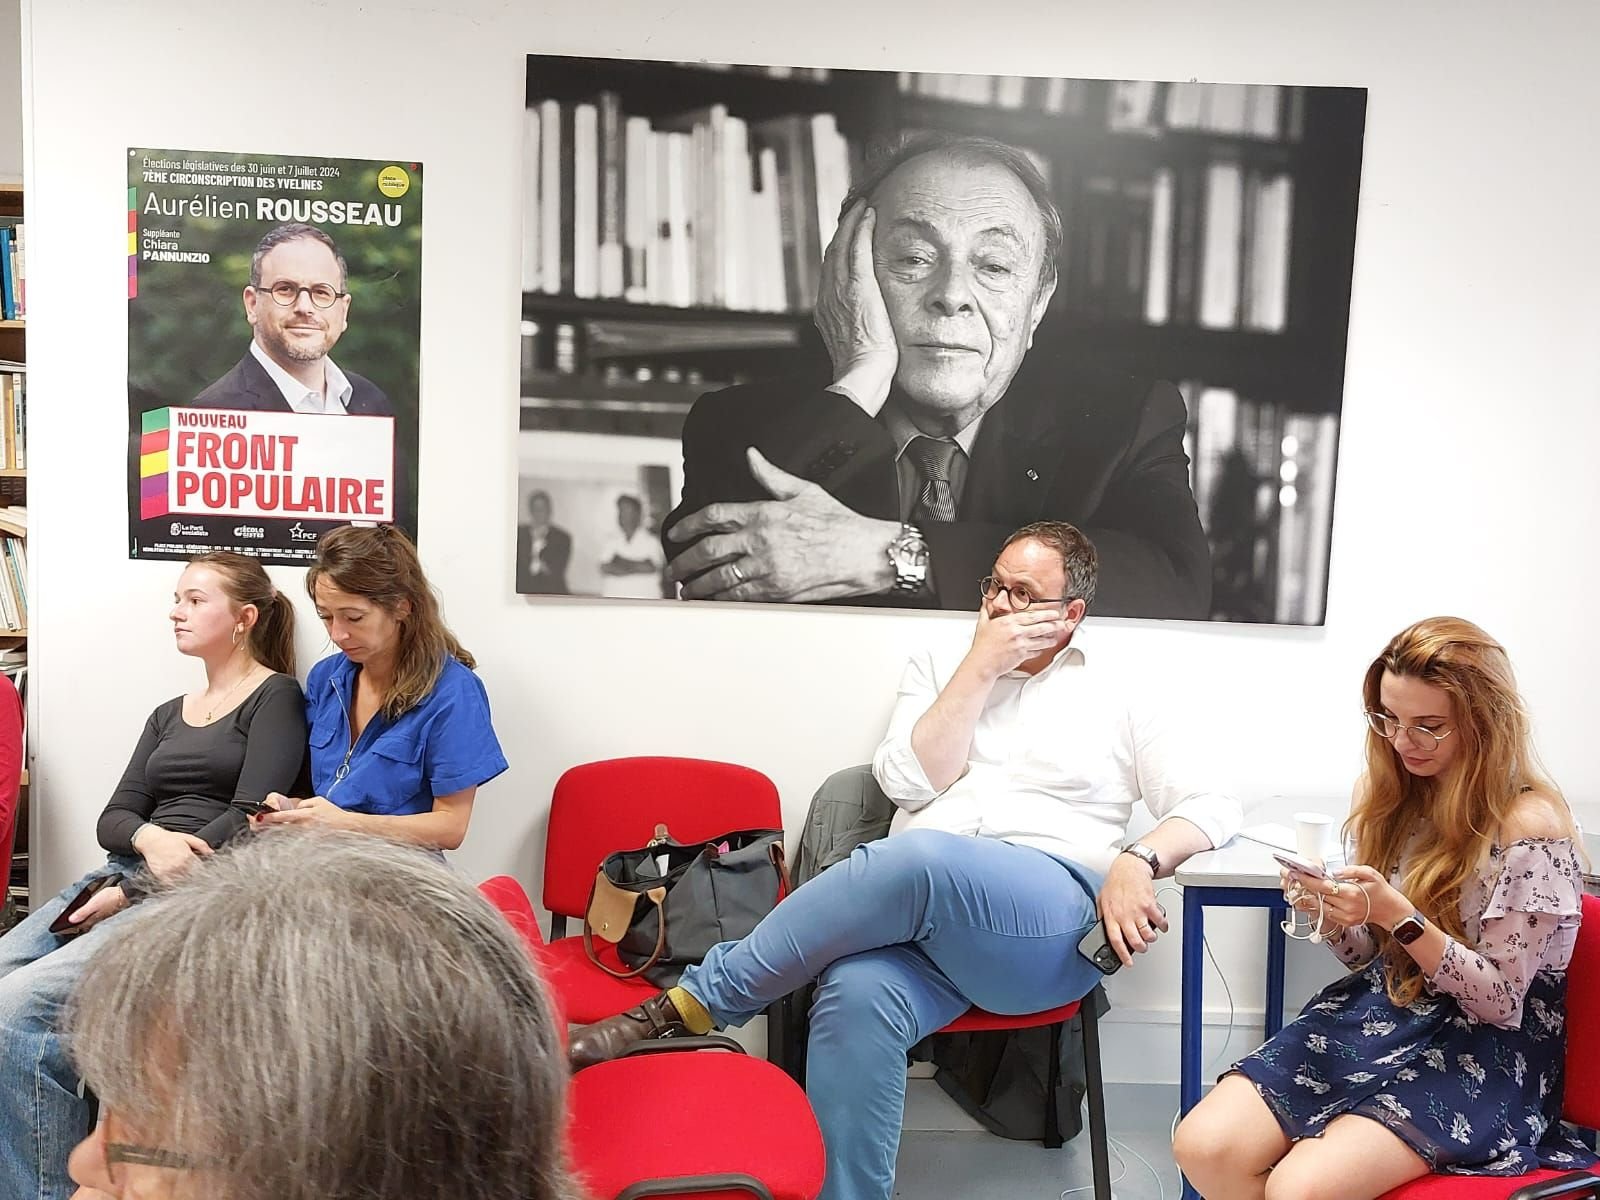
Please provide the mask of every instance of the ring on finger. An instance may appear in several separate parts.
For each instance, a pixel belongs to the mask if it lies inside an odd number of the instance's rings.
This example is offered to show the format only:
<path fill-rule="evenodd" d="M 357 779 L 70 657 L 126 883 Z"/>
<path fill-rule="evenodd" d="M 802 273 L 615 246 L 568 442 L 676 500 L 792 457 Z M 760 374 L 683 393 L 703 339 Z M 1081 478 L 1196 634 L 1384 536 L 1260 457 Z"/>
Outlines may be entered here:
<path fill-rule="evenodd" d="M 736 583 L 739 584 L 746 582 L 746 577 L 741 567 L 736 563 L 729 563 L 729 569 Z"/>

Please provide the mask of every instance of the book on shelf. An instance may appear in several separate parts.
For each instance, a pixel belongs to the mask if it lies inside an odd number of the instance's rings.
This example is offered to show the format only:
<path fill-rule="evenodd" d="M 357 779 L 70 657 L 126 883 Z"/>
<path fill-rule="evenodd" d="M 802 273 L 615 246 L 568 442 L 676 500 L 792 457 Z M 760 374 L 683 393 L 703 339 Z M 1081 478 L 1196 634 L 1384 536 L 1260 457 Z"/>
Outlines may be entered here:
<path fill-rule="evenodd" d="M 521 277 L 525 292 L 759 312 L 804 311 L 814 300 L 823 250 L 832 236 L 851 180 L 852 150 L 831 113 L 798 113 L 749 122 L 720 103 L 652 119 L 626 113 L 617 93 L 601 90 L 592 101 L 542 100 L 528 106 L 524 118 L 525 178 Z"/>
<path fill-rule="evenodd" d="M 1067 257 L 1071 305 L 1156 326 L 1198 326 L 1205 329 L 1280 332 L 1287 328 L 1294 183 L 1287 173 L 1249 169 L 1226 159 L 1201 166 L 1161 167 L 1147 174 L 1089 175 L 1082 181 Z"/>
<path fill-rule="evenodd" d="M 1102 110 L 1107 131 L 1152 136 L 1167 130 L 1203 132 L 1269 142 L 1298 141 L 1300 126 L 1301 88 L 1278 85 L 1127 80 L 1101 81 L 1074 79 L 900 72 L 897 81 L 901 95 L 1004 109 L 1017 109 L 1078 117 Z"/>
<path fill-rule="evenodd" d="M 1217 611 L 1221 616 L 1314 625 L 1322 620 L 1329 551 L 1339 418 L 1335 415 L 1298 413 L 1272 402 L 1253 399 L 1231 389 L 1188 380 L 1180 386 L 1191 414 L 1184 444 L 1191 461 L 1191 484 L 1202 523 L 1212 548 Z"/>
<path fill-rule="evenodd" d="M 27 566 L 25 544 L 22 538 L 9 534 L 0 537 L 0 617 L 7 631 L 16 632 L 27 629 Z"/>
<path fill-rule="evenodd" d="M 26 247 L 25 228 L 20 218 L 0 216 L 0 320 L 19 320 L 26 316 Z"/>
<path fill-rule="evenodd" d="M 0 362 L 0 467 L 15 469 L 25 468 L 27 464 L 26 421 L 27 390 L 26 385 L 26 372 L 19 365 Z"/>

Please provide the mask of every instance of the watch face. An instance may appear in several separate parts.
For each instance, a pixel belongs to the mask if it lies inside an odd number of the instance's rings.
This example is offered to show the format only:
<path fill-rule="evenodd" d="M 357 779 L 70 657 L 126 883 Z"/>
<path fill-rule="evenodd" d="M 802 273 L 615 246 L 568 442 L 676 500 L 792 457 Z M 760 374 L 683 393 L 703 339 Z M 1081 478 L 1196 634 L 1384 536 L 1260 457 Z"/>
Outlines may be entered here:
<path fill-rule="evenodd" d="M 1392 935 L 1396 941 L 1403 945 L 1407 945 L 1418 939 L 1424 931 L 1424 923 L 1417 915 L 1413 914 L 1399 922 L 1392 931 Z"/>
<path fill-rule="evenodd" d="M 927 545 L 917 533 L 908 530 L 899 536 L 890 545 L 891 555 L 897 564 L 912 568 L 926 566 L 929 556 Z"/>

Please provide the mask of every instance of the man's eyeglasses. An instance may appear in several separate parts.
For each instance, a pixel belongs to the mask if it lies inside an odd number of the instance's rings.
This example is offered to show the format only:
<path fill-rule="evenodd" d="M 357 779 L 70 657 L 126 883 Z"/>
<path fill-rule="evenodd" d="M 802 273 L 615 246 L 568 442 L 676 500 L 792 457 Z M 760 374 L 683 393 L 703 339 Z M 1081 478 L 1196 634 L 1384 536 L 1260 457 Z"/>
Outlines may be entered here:
<path fill-rule="evenodd" d="M 349 294 L 324 283 L 309 285 L 302 285 L 287 281 L 280 281 L 268 287 L 252 285 L 259 292 L 267 292 L 278 305 L 287 307 L 296 303 L 301 292 L 307 293 L 316 308 L 325 309 L 332 307 L 338 299 Z"/>
<path fill-rule="evenodd" d="M 1072 597 L 1058 597 L 1050 598 L 1033 596 L 1026 588 L 1020 585 L 1005 586 L 995 576 L 986 576 L 979 581 L 980 593 L 985 600 L 994 600 L 1002 592 L 1007 592 L 1012 608 L 1018 611 L 1024 610 L 1034 603 L 1068 603 Z"/>
<path fill-rule="evenodd" d="M 1414 743 L 1425 751 L 1435 750 L 1443 739 L 1449 736 L 1454 730 L 1435 731 L 1419 725 L 1404 725 L 1394 718 L 1382 713 L 1368 711 L 1363 715 L 1372 731 L 1386 740 L 1393 741 L 1402 730 L 1409 732 Z"/>

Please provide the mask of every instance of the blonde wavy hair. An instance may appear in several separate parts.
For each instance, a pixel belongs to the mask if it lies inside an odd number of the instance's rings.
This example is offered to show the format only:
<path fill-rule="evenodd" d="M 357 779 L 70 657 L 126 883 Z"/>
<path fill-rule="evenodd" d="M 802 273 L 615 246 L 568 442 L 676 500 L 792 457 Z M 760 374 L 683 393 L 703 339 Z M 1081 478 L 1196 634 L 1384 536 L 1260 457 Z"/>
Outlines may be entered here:
<path fill-rule="evenodd" d="M 1366 773 L 1346 827 L 1358 860 L 1388 876 L 1400 871 L 1399 888 L 1425 917 L 1455 939 L 1466 937 L 1459 907 L 1463 888 L 1485 861 L 1522 793 L 1531 789 L 1556 802 L 1571 834 L 1576 832 L 1564 798 L 1540 764 L 1531 739 L 1530 723 L 1506 651 L 1481 628 L 1459 617 L 1432 617 L 1415 623 L 1396 635 L 1366 670 L 1362 695 L 1367 712 L 1385 712 L 1380 689 L 1385 672 L 1441 688 L 1452 699 L 1451 731 L 1461 741 L 1451 766 L 1438 777 L 1418 777 L 1405 770 L 1393 743 L 1370 731 L 1366 746 Z M 1421 995 L 1424 980 L 1417 964 L 1383 929 L 1373 929 L 1384 961 L 1388 995 L 1398 1005 L 1409 1005 Z M 1432 826 L 1429 837 L 1413 840 L 1425 818 Z"/>

